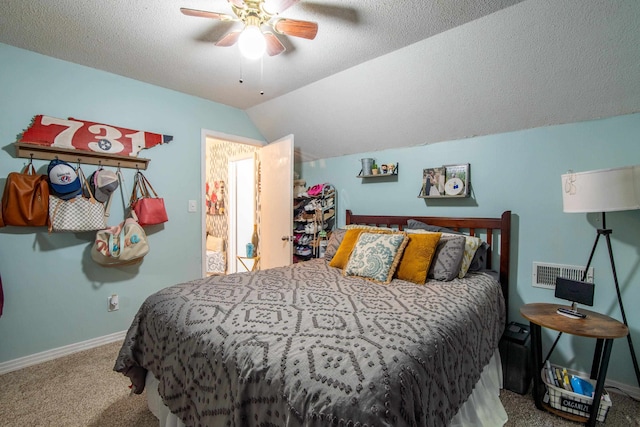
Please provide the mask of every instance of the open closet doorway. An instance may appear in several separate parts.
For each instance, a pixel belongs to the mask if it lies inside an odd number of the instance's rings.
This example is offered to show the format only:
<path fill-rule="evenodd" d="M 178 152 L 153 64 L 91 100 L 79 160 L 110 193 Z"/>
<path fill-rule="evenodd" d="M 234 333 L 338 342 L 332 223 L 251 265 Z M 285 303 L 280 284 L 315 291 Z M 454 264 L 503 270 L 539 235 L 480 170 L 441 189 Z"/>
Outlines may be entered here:
<path fill-rule="evenodd" d="M 251 242 L 254 226 L 257 222 L 256 207 L 256 199 L 255 154 L 249 154 L 230 158 L 228 169 L 229 175 L 229 207 L 228 211 L 229 229 L 229 247 L 228 253 L 230 258 L 227 263 L 228 267 L 228 273 L 241 272 L 253 268 L 253 264 L 257 260 L 241 260 L 236 257 L 248 256 L 246 247 L 247 243 Z"/>
<path fill-rule="evenodd" d="M 204 196 L 204 203 L 201 211 L 202 239 L 201 248 L 203 256 L 202 275 L 227 274 L 233 271 L 244 271 L 253 267 L 252 261 L 236 264 L 237 256 L 246 256 L 246 245 L 251 239 L 241 240 L 236 232 L 230 233 L 229 216 L 236 218 L 236 213 L 229 210 L 236 208 L 229 201 L 229 167 L 230 159 L 246 158 L 252 154 L 257 159 L 254 164 L 253 192 L 255 211 L 253 217 L 257 219 L 259 240 L 257 253 L 260 258 L 258 268 L 263 269 L 287 265 L 292 262 L 293 242 L 292 230 L 293 218 L 293 134 L 265 145 L 260 141 L 224 134 L 218 132 L 202 130 L 201 167 L 201 191 Z M 232 243 L 236 249 L 232 252 L 229 248 Z M 242 233 L 247 233 L 247 227 L 243 227 Z M 252 223 L 249 233 L 254 234 Z M 239 225 L 234 225 L 234 230 L 239 229 Z M 236 194 L 241 192 L 239 185 Z M 249 185 L 248 181 L 244 180 L 245 185 Z"/>
<path fill-rule="evenodd" d="M 202 276 L 225 274 L 243 270 L 242 264 L 238 268 L 236 255 L 245 255 L 245 246 L 250 240 L 253 229 L 253 214 L 246 213 L 245 205 L 255 206 L 256 192 L 256 179 L 253 170 L 249 173 L 243 170 L 248 166 L 248 158 L 253 166 L 255 153 L 264 145 L 261 141 L 210 131 L 203 130 L 202 137 L 201 163 L 202 191 L 204 198 L 202 209 L 202 251 L 203 255 Z M 240 167 L 242 176 L 239 181 L 234 179 L 234 189 L 231 191 L 231 175 L 230 164 L 234 169 Z M 240 200 L 242 212 L 238 223 L 236 202 L 238 193 L 242 196 Z M 246 227 L 244 216 L 250 215 L 250 226 Z M 238 172 L 233 170 L 233 176 L 237 178 Z M 248 241 L 243 233 L 249 233 Z M 247 197 L 252 197 L 253 201 L 247 201 Z M 242 229 L 238 228 L 242 224 Z"/>

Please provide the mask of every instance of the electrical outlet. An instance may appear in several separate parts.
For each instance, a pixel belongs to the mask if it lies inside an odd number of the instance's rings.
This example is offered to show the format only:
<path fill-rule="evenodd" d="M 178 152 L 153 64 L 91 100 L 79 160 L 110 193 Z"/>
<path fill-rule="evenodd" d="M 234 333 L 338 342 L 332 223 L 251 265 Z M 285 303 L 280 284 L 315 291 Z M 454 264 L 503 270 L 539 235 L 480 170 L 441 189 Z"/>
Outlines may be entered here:
<path fill-rule="evenodd" d="M 118 310 L 119 308 L 119 298 L 117 294 L 114 294 L 108 297 L 108 310 L 109 312 Z"/>
<path fill-rule="evenodd" d="M 196 200 L 189 200 L 188 203 L 188 212 L 196 212 L 197 209 Z"/>

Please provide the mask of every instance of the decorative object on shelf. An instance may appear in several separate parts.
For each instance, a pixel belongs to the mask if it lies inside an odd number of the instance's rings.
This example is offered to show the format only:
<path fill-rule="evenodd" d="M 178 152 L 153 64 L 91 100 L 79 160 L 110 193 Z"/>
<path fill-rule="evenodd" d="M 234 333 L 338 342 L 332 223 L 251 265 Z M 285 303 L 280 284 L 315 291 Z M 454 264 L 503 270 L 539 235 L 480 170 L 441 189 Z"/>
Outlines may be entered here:
<path fill-rule="evenodd" d="M 373 159 L 362 159 L 363 166 L 357 178 L 379 178 L 384 177 L 397 176 L 398 172 L 398 163 L 390 163 L 382 164 L 378 165 Z"/>
<path fill-rule="evenodd" d="M 4 225 L 23 226 L 46 226 L 48 222 L 49 186 L 46 175 L 37 174 L 31 160 L 28 165 L 24 168 L 22 172 L 12 172 L 8 174 L 6 181 L 2 198 L 1 217 Z"/>
<path fill-rule="evenodd" d="M 618 302 L 624 325 L 628 326 L 615 266 L 610 237 L 612 230 L 606 226 L 606 212 L 640 209 L 640 165 L 608 169 L 604 169 L 575 173 L 571 171 L 561 176 L 563 192 L 563 211 L 570 213 L 590 213 L 597 212 L 601 213 L 602 223 L 602 228 L 597 229 L 597 234 L 585 270 L 585 277 L 581 278 L 584 281 L 598 243 L 602 235 L 606 240 Z M 640 386 L 640 372 L 630 332 L 627 337 L 637 381 Z"/>
<path fill-rule="evenodd" d="M 446 165 L 440 167 L 428 168 L 423 170 L 423 175 L 422 186 L 418 198 L 460 198 L 469 196 L 469 182 L 470 164 L 466 164 Z"/>
<path fill-rule="evenodd" d="M 362 160 L 361 158 L 362 165 L 362 169 L 360 173 L 361 176 L 365 176 L 372 175 L 373 164 L 375 163 L 374 159 L 370 158 L 363 158 Z"/>
<path fill-rule="evenodd" d="M 257 253 L 259 241 L 258 233 L 257 228 L 257 223 L 254 223 L 253 227 L 253 231 L 251 239 L 251 242 L 253 246 L 255 254 L 256 253 Z M 250 257 L 249 255 L 246 256 Z"/>
<path fill-rule="evenodd" d="M 253 258 L 254 256 L 254 248 L 255 246 L 251 243 L 247 243 L 246 246 L 246 258 Z"/>

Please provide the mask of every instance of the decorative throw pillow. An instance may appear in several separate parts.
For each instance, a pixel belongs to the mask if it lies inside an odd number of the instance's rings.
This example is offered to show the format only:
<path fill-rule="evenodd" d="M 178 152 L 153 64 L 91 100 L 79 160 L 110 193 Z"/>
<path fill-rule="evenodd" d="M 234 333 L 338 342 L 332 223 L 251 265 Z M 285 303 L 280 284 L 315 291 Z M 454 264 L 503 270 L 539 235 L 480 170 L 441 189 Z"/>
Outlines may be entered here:
<path fill-rule="evenodd" d="M 357 241 L 346 266 L 343 271 L 344 276 L 359 276 L 379 283 L 388 284 L 391 280 L 398 265 L 404 249 L 408 241 L 408 237 L 406 233 L 380 233 L 362 232 L 359 236 Z"/>
<path fill-rule="evenodd" d="M 349 224 L 344 227 L 348 230 L 351 229 L 374 230 L 391 231 L 396 231 L 388 227 L 382 227 L 366 225 L 356 224 Z"/>
<path fill-rule="evenodd" d="M 471 263 L 468 271 L 479 271 L 485 269 L 487 264 L 486 261 L 487 256 L 489 247 L 488 243 L 483 241 L 480 246 L 475 253 Z"/>
<path fill-rule="evenodd" d="M 420 284 L 425 283 L 432 260 L 441 235 L 441 233 L 426 233 L 424 234 L 408 234 L 408 242 L 396 271 L 396 278 Z"/>
<path fill-rule="evenodd" d="M 434 225 L 430 225 L 420 221 L 412 219 L 407 220 L 407 229 L 425 230 L 433 232 L 439 232 L 455 234 L 463 234 L 459 232 L 448 228 Z"/>
<path fill-rule="evenodd" d="M 365 231 L 379 233 L 391 233 L 392 229 L 380 230 L 367 230 L 360 228 L 350 228 L 352 229 L 347 229 L 339 246 L 329 264 L 332 267 L 344 269 L 347 264 L 350 255 L 358 239 L 359 235 Z"/>
<path fill-rule="evenodd" d="M 215 237 L 211 235 L 207 235 L 206 242 L 206 250 L 209 251 L 222 252 L 224 249 L 224 239 L 219 237 Z"/>
<path fill-rule="evenodd" d="M 477 250 L 480 246 L 483 240 L 477 237 L 464 235 L 465 241 L 464 251 L 459 273 L 457 277 L 462 278 L 466 275 L 475 254 Z M 442 233 L 443 236 L 461 236 L 457 234 Z"/>
<path fill-rule="evenodd" d="M 458 276 L 464 253 L 464 249 L 466 241 L 463 235 L 451 235 L 445 236 L 441 236 L 428 273 L 427 277 L 442 281 L 448 281 L 452 280 Z"/>
<path fill-rule="evenodd" d="M 327 246 L 325 250 L 325 254 L 324 257 L 327 261 L 331 261 L 335 255 L 337 250 L 341 243 L 347 230 L 343 229 L 336 229 L 331 232 Z"/>

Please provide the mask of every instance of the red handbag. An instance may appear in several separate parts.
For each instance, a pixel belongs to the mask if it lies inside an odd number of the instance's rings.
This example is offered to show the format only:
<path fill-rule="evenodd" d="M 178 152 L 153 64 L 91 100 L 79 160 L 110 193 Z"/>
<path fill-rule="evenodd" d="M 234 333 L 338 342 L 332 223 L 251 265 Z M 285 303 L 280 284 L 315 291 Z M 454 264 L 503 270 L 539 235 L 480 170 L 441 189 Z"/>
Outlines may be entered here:
<path fill-rule="evenodd" d="M 135 213 L 138 219 L 138 223 L 142 226 L 160 224 L 168 221 L 168 218 L 163 198 L 159 197 L 145 176 L 139 170 L 135 177 L 132 195 L 130 201 L 130 207 Z M 138 195 L 140 192 L 140 198 Z"/>
<path fill-rule="evenodd" d="M 49 196 L 49 185 L 47 181 L 47 175 L 41 175 L 37 174 L 31 161 L 22 172 L 13 172 L 8 175 L 5 186 L 2 199 L 2 221 L 5 225 L 20 226 L 46 226 L 48 222 Z"/>

